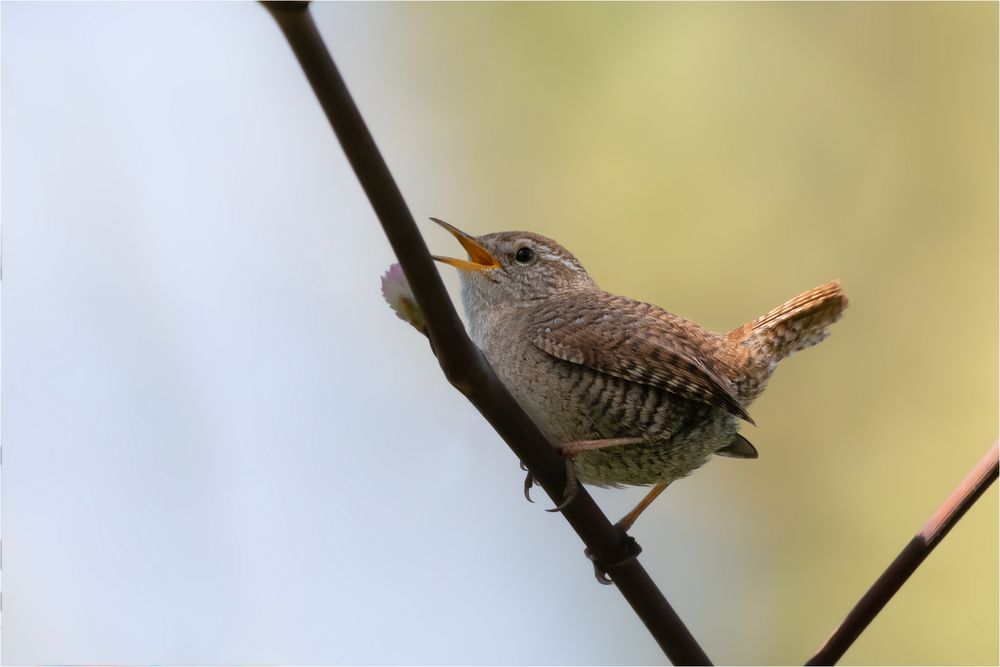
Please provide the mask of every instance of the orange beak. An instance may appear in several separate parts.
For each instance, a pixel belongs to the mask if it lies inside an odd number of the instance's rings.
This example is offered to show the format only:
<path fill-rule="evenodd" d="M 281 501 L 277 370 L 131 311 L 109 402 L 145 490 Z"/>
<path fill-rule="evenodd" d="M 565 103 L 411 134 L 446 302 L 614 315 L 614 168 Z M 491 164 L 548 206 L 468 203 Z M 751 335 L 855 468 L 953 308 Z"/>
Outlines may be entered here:
<path fill-rule="evenodd" d="M 459 259 L 434 255 L 432 259 L 450 265 L 462 270 L 481 271 L 488 269 L 500 268 L 500 263 L 480 244 L 471 236 L 444 221 L 432 217 L 431 220 L 443 227 L 454 236 L 468 253 L 469 261 Z"/>

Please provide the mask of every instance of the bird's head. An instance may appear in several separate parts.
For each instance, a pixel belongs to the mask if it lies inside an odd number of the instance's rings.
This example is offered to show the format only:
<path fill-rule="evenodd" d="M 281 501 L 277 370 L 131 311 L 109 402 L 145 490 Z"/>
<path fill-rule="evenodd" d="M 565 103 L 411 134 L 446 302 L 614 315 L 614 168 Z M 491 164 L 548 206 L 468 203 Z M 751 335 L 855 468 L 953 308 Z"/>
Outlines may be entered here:
<path fill-rule="evenodd" d="M 593 287 L 594 283 L 580 263 L 569 251 L 553 240 L 531 232 L 500 232 L 474 237 L 438 219 L 430 218 L 454 235 L 468 254 L 468 260 L 434 256 L 435 260 L 459 268 L 464 304 L 470 316 L 480 307 L 494 308 L 499 306 L 525 304 L 568 290 Z"/>

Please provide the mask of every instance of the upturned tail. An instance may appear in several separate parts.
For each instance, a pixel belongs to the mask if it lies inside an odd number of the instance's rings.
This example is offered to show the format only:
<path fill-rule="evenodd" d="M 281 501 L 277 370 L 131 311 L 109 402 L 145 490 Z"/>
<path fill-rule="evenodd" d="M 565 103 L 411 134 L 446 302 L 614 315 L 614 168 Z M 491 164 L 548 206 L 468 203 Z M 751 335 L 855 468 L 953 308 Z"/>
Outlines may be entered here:
<path fill-rule="evenodd" d="M 848 304 L 848 300 L 842 289 L 839 281 L 834 281 L 806 291 L 757 319 L 730 332 L 728 338 L 748 352 L 748 377 L 740 393 L 750 400 L 756 397 L 778 362 L 793 353 L 819 343 L 828 335 L 828 327 L 839 320 Z"/>

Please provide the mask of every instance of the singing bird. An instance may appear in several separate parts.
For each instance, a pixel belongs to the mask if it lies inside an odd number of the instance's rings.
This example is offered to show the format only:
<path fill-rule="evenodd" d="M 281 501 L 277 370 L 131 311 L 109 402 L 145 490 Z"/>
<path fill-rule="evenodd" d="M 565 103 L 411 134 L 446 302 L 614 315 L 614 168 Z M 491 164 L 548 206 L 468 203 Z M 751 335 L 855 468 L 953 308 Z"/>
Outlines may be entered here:
<path fill-rule="evenodd" d="M 502 232 L 473 237 L 445 222 L 431 218 L 454 236 L 468 253 L 468 260 L 437 256 L 433 258 L 460 270 L 462 299 L 472 339 L 522 407 L 561 450 L 568 462 L 569 481 L 564 506 L 571 500 L 575 478 L 595 486 L 653 486 L 652 490 L 618 525 L 627 530 L 643 510 L 673 481 L 704 465 L 712 455 L 757 459 L 756 448 L 738 432 L 743 421 L 754 423 L 746 410 L 763 391 L 777 364 L 791 353 L 814 345 L 827 337 L 827 328 L 840 318 L 849 301 L 836 280 L 805 292 L 755 320 L 725 333 L 716 333 L 654 305 L 603 291 L 570 252 L 553 240 L 531 232 Z"/>

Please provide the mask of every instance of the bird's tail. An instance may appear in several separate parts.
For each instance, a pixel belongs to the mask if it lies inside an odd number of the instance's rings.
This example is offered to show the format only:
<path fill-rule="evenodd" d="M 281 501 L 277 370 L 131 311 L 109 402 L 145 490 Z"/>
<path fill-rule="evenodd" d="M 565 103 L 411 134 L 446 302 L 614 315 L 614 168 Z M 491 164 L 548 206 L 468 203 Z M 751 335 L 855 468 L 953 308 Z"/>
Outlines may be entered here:
<path fill-rule="evenodd" d="M 757 319 L 732 331 L 728 335 L 731 341 L 749 351 L 750 372 L 762 385 L 778 362 L 792 353 L 819 343 L 828 335 L 827 328 L 840 318 L 849 302 L 838 281 L 834 281 L 806 291 Z"/>

